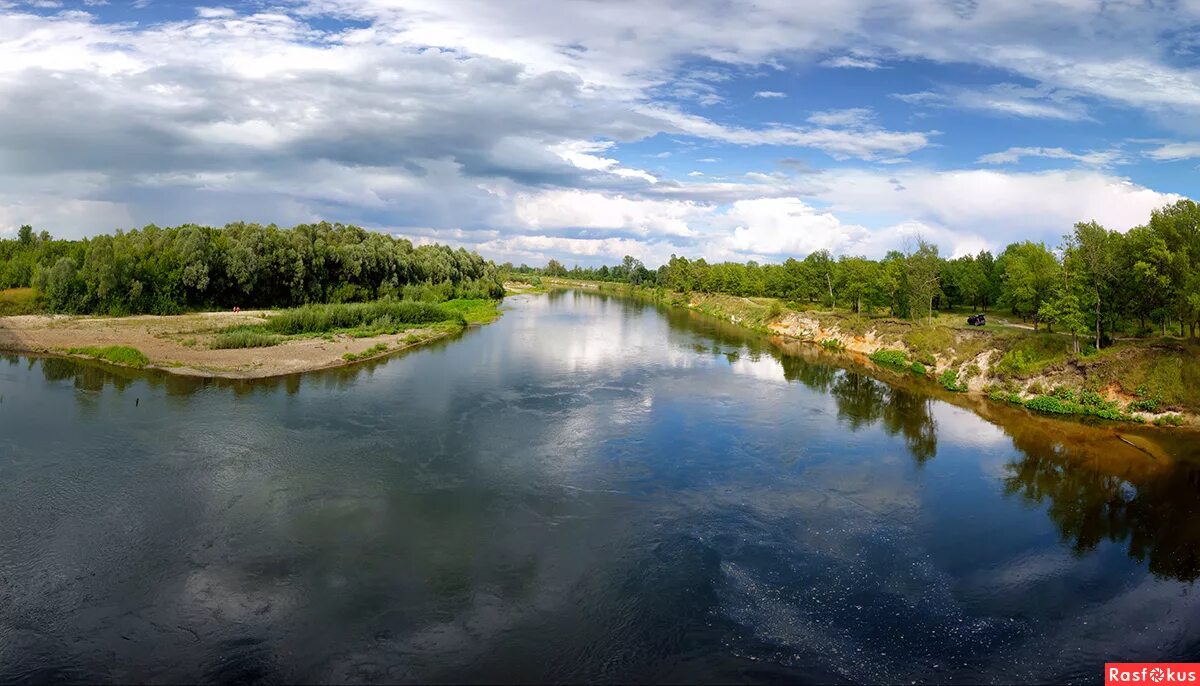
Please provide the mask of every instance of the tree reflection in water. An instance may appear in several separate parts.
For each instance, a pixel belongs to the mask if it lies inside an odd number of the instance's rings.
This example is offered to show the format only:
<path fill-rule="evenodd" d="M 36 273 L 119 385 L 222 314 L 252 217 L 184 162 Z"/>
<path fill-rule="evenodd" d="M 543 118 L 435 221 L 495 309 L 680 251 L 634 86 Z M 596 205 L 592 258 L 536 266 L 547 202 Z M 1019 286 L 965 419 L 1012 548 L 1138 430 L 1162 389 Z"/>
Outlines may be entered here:
<path fill-rule="evenodd" d="M 1186 461 L 1156 461 L 1144 454 L 1113 455 L 1113 449 L 1090 441 L 1072 441 L 1073 427 L 1068 427 L 1056 437 L 1046 433 L 1004 427 L 1022 456 L 1006 465 L 1005 492 L 1033 503 L 1048 504 L 1047 513 L 1064 539 L 1078 556 L 1094 550 L 1103 540 L 1126 544 L 1129 557 L 1148 564 L 1149 570 L 1158 577 L 1190 581 L 1200 578 L 1200 466 Z"/>

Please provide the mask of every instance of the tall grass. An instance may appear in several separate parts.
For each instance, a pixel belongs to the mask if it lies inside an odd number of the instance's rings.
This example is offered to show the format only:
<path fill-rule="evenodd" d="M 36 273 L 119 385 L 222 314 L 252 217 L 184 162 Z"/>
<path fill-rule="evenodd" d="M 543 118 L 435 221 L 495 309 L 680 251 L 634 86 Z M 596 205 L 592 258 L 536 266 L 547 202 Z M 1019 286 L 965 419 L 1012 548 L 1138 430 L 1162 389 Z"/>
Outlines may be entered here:
<path fill-rule="evenodd" d="M 85 347 L 71 348 L 67 352 L 72 355 L 81 355 L 91 357 L 114 364 L 141 369 L 149 363 L 148 358 L 140 351 L 131 347 L 121 346 L 96 347 Z"/>
<path fill-rule="evenodd" d="M 357 303 L 310 305 L 282 311 L 278 314 L 267 319 L 264 328 L 275 333 L 289 335 L 330 332 L 335 330 L 364 328 L 386 330 L 406 325 L 456 320 L 465 323 L 463 316 L 431 303 L 402 301 L 377 301 L 368 303 Z"/>
<path fill-rule="evenodd" d="M 276 334 L 267 333 L 252 327 L 236 327 L 218 333 L 214 338 L 210 346 L 214 349 L 232 349 L 270 347 L 277 345 L 283 341 L 282 337 Z"/>
<path fill-rule="evenodd" d="M 0 316 L 30 314 L 38 311 L 38 306 L 36 294 L 32 288 L 15 288 L 5 290 L 0 288 Z"/>

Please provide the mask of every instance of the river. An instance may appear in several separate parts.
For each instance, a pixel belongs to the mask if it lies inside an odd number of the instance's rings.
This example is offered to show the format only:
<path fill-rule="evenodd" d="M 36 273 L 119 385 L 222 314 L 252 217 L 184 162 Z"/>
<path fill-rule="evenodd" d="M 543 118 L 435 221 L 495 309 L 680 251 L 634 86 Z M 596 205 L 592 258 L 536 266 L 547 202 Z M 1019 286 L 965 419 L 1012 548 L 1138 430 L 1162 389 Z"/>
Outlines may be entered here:
<path fill-rule="evenodd" d="M 286 682 L 511 681 L 832 682 L 1100 682 L 1104 661 L 1184 660 L 1200 652 L 1200 466 L 1193 438 L 1153 429 L 1130 430 L 1132 442 L 1158 445 L 1150 454 L 1117 439 L 1119 429 L 1037 418 L 1021 410 L 972 409 L 929 387 L 881 382 L 850 362 L 840 366 L 807 346 L 780 346 L 696 314 L 593 293 L 562 291 L 508 298 L 500 321 L 416 351 L 349 368 L 256 382 L 203 381 L 52 358 L 7 357 L 0 361 L 0 681 Z"/>

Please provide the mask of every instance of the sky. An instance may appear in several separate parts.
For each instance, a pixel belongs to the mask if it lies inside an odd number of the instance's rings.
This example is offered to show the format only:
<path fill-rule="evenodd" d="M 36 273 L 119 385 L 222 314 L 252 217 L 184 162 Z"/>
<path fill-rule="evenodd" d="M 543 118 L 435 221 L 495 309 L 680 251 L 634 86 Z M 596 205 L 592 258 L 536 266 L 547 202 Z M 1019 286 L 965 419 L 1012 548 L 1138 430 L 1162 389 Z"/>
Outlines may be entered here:
<path fill-rule="evenodd" d="M 293 0 L 204 5 L 164 0 L 0 0 L 0 236 L 27 224 L 71 239 L 145 225 L 344 222 L 410 238 L 467 247 L 499 262 L 598 265 L 633 255 L 654 267 L 674 254 L 718 260 L 778 261 L 820 250 L 875 258 L 925 237 L 951 257 L 1031 239 L 1054 247 L 1076 222 L 1092 220 L 1121 231 L 1145 222 L 1152 209 L 1194 194 L 1200 160 L 1200 0 Z"/>

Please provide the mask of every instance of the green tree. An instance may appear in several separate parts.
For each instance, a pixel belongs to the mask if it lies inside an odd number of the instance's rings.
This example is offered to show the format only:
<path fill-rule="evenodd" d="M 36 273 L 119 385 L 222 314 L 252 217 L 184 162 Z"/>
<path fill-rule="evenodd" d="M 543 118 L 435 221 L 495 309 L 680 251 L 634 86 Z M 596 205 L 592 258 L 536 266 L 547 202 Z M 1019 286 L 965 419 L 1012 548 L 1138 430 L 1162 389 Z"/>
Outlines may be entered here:
<path fill-rule="evenodd" d="M 941 292 L 940 283 L 941 262 L 935 245 L 918 236 L 916 249 L 906 256 L 906 279 L 910 302 L 914 305 L 913 316 L 927 315 L 928 323 L 932 324 L 932 315 L 935 303 Z"/>
<path fill-rule="evenodd" d="M 1041 306 L 1059 283 L 1059 265 L 1056 258 L 1042 243 L 1026 242 L 1009 245 L 1003 256 L 1002 286 L 1000 302 L 1012 308 L 1013 312 L 1023 317 L 1032 317 L 1035 332 L 1038 328 Z"/>

